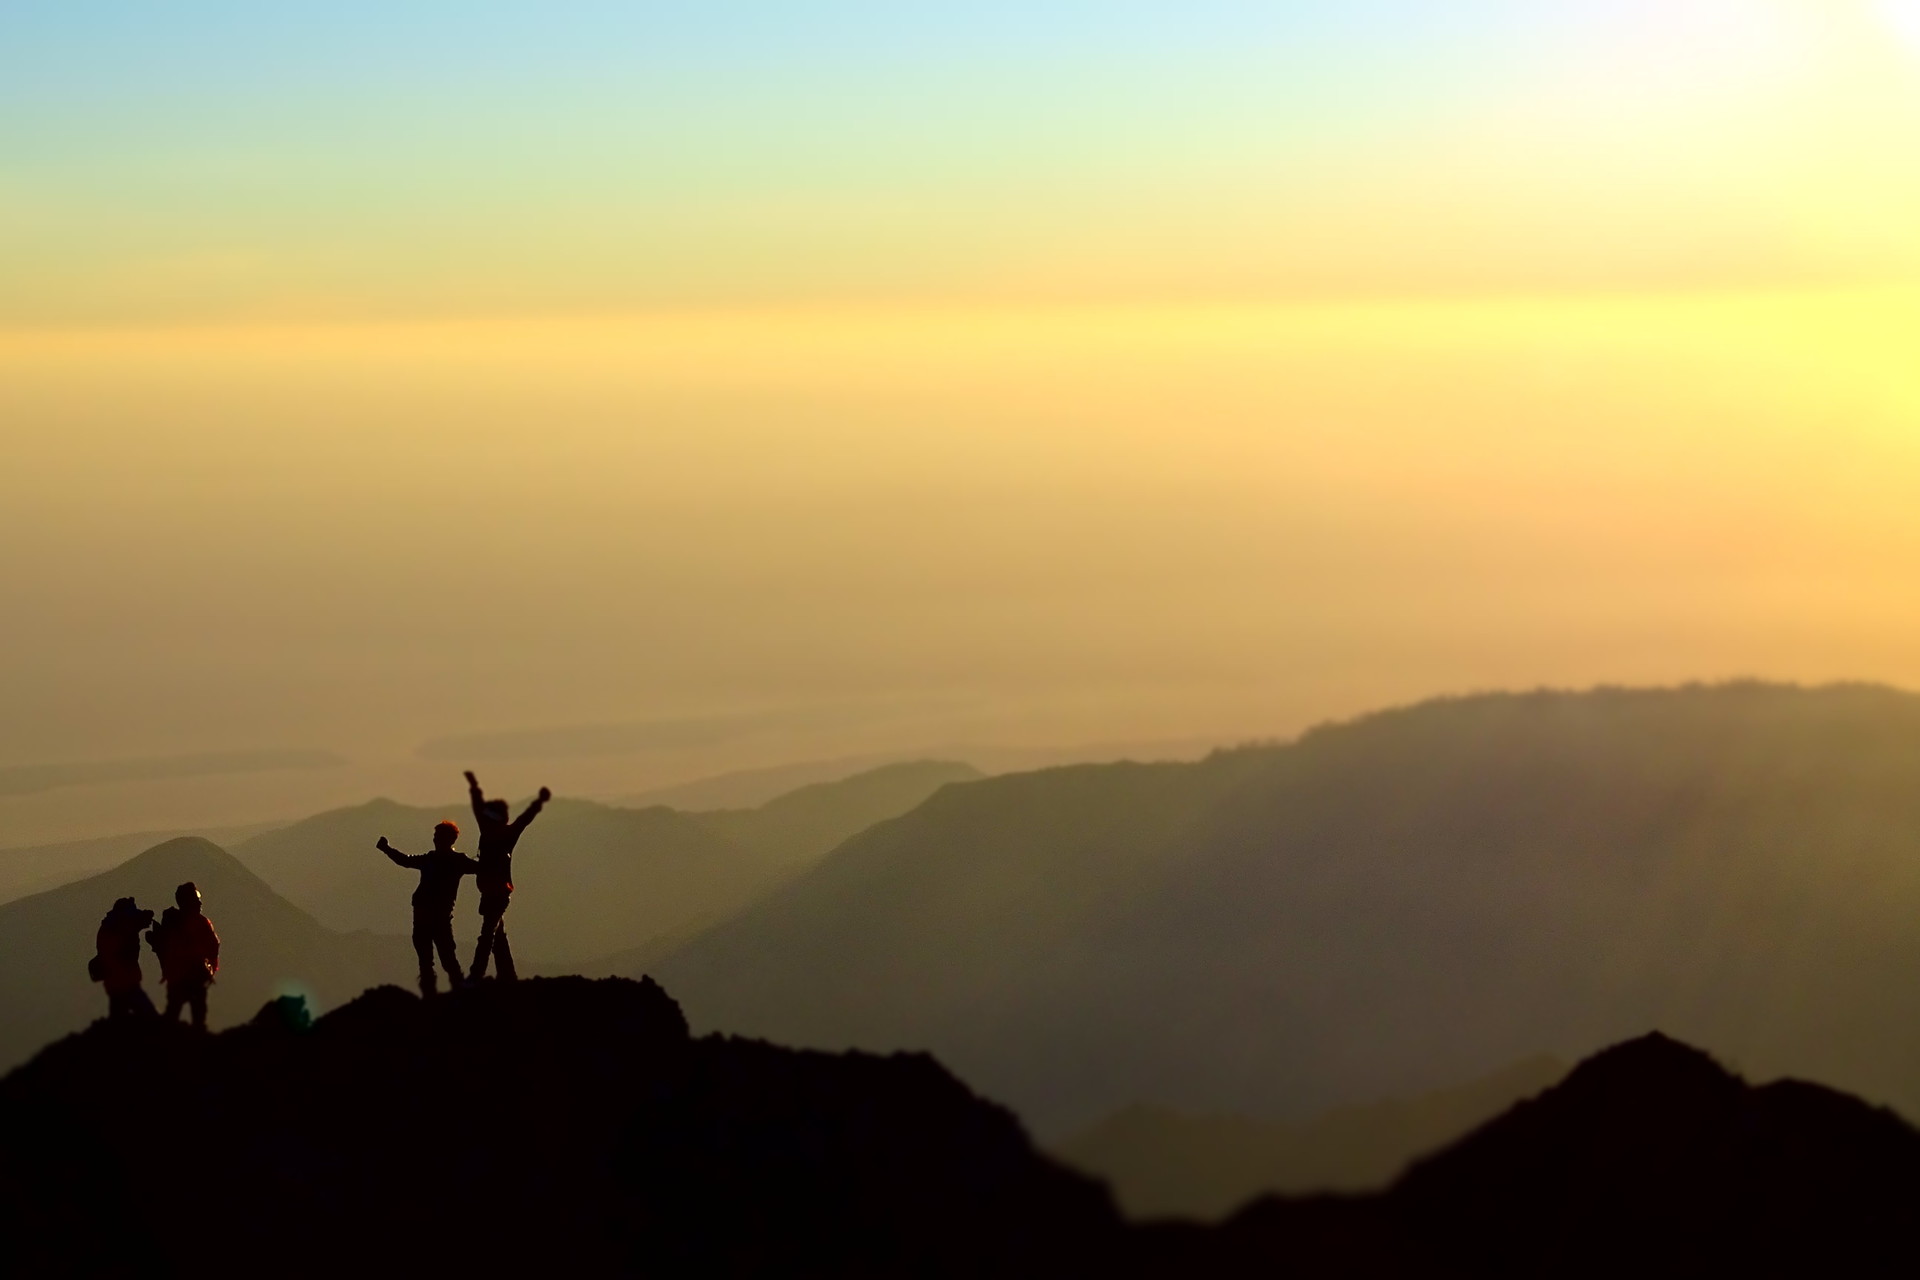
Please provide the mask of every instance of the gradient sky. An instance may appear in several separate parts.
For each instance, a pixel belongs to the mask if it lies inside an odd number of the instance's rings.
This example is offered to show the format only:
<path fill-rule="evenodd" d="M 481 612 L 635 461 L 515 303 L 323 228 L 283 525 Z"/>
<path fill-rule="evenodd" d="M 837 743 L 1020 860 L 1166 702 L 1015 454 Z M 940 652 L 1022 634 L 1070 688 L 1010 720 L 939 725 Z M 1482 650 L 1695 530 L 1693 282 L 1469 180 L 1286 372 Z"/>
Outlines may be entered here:
<path fill-rule="evenodd" d="M 1355 0 L 1335 5 L 1117 0 L 915 5 L 794 0 L 720 5 L 81 3 L 0 7 L 0 321 L 16 325 L 425 314 L 866 300 L 1249 300 L 1310 291 L 1715 286 L 1874 280 L 1920 263 L 1916 18 L 1904 0 Z"/>
<path fill-rule="evenodd" d="M 782 726 L 634 757 L 525 763 L 504 790 L 634 791 L 710 770 L 941 744 L 1236 739 L 1460 689 L 1732 677 L 1920 679 L 1920 359 L 1920 3 L 1792 0 L 839 4 L 0 4 L 0 590 L 9 606 L 0 679 L 0 766 L 267 748 L 333 750 L 355 763 L 336 773 L 0 797 L 1 843 L 162 823 L 270 820 L 380 792 L 438 798 L 448 766 L 415 753 L 433 736 L 708 716 Z"/>

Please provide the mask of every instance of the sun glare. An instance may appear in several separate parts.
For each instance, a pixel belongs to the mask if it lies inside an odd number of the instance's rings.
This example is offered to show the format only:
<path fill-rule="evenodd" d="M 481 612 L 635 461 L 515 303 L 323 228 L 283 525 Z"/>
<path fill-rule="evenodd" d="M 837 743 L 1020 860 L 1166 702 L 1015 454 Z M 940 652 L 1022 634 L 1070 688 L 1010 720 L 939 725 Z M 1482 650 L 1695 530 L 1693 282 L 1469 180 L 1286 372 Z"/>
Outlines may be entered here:
<path fill-rule="evenodd" d="M 1878 0 L 1878 6 L 1891 28 L 1912 51 L 1920 54 L 1920 0 Z"/>

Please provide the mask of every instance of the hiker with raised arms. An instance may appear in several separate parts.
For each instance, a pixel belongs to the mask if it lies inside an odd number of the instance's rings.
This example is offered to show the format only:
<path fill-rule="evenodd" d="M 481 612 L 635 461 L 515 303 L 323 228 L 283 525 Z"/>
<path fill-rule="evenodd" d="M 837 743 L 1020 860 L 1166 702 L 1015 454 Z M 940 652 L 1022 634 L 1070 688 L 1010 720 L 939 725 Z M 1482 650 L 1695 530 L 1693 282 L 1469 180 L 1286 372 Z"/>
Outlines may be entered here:
<path fill-rule="evenodd" d="M 481 929 L 470 974 L 476 982 L 485 975 L 490 955 L 496 960 L 499 979 L 512 982 L 517 976 L 503 919 L 513 892 L 511 865 L 513 851 L 521 835 L 552 797 L 545 786 L 519 817 L 509 822 L 510 807 L 505 799 L 486 799 L 473 771 L 465 772 L 472 808 L 480 827 L 477 882 L 480 892 Z"/>
<path fill-rule="evenodd" d="M 464 983 L 453 936 L 453 915 L 462 876 L 478 873 L 479 864 L 453 847 L 459 835 L 458 825 L 444 820 L 434 828 L 432 849 L 423 855 L 407 855 L 394 848 L 383 834 L 375 846 L 397 865 L 420 871 L 420 882 L 412 897 L 413 913 L 412 941 L 420 964 L 419 986 L 423 997 L 437 993 L 437 981 L 433 963 L 435 949 L 454 987 Z"/>

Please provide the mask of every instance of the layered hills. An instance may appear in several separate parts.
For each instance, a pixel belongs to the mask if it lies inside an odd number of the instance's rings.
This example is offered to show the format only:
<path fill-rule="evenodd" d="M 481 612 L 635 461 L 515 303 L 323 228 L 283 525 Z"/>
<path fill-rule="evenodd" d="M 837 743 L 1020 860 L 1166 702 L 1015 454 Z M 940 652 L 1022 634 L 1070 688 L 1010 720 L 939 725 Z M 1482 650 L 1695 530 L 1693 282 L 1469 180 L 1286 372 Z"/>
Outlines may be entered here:
<path fill-rule="evenodd" d="M 1895 1116 L 1814 1084 L 1751 1087 L 1701 1053 L 1657 1035 L 1619 1046 L 1417 1167 L 1379 1196 L 1256 1201 L 1221 1227 L 1127 1224 L 1100 1186 L 1041 1157 L 1008 1112 L 976 1096 L 927 1056 L 808 1053 L 724 1036 L 691 1037 L 679 1007 L 652 982 L 572 979 L 482 984 L 428 1001 L 381 987 L 313 1023 L 298 1000 L 275 1001 L 247 1025 L 213 1037 L 155 1021 L 102 1023 L 52 1046 L 0 1084 L 0 1263 L 26 1275 L 398 1274 L 756 1276 L 1257 1276 L 1345 1277 L 1911 1274 L 1920 1254 L 1909 1223 L 1920 1194 L 1920 1135 Z"/>
<path fill-rule="evenodd" d="M 1739 686 L 1507 695 L 1441 701 L 1317 730 L 1290 744 L 1222 752 L 1196 764 L 1090 766 L 995 778 L 939 792 L 911 813 L 853 838 L 804 875 L 654 967 L 709 1026 L 825 1048 L 926 1048 L 1055 1138 L 1138 1102 L 1291 1121 L 1334 1107 L 1446 1088 L 1544 1051 L 1569 1060 L 1661 1025 L 1765 1078 L 1785 1073 L 1827 1080 L 1920 1113 L 1920 776 L 1920 698 L 1880 688 Z"/>
<path fill-rule="evenodd" d="M 108 869 L 169 840 L 192 835 L 226 847 L 279 826 L 271 823 L 228 828 L 205 828 L 197 831 L 163 830 L 0 849 L 0 903 L 61 886 Z"/>
<path fill-rule="evenodd" d="M 1388 1186 L 1417 1159 L 1449 1145 L 1487 1121 L 1564 1078 L 1568 1067 L 1553 1058 L 1535 1057 L 1481 1080 L 1413 1098 L 1341 1108 L 1305 1123 L 1291 1124 L 1238 1115 L 1192 1114 L 1146 1103 L 1130 1107 L 1050 1148 L 1067 1164 L 1108 1182 L 1125 1212 L 1136 1218 L 1219 1219 L 1265 1193 L 1367 1192 Z"/>
<path fill-rule="evenodd" d="M 222 941 L 221 969 L 209 1003 L 215 1026 L 250 1017 L 266 999 L 288 991 L 307 993 L 321 1006 L 344 1002 L 376 982 L 405 976 L 413 970 L 412 949 L 405 937 L 344 935 L 328 929 L 278 895 L 230 854 L 203 839 L 181 838 L 161 844 L 105 873 L 0 906 L 0 1066 L 12 1066 L 59 1036 L 83 1027 L 105 1010 L 105 996 L 86 973 L 100 920 L 116 899 L 127 896 L 156 911 L 172 904 L 175 887 L 189 880 L 199 885 Z M 158 965 L 150 949 L 143 948 L 142 966 L 150 993 L 159 997 Z"/>
<path fill-rule="evenodd" d="M 517 892 L 510 923 L 518 956 L 574 967 L 596 966 L 612 955 L 687 936 L 731 916 L 857 832 L 912 808 L 941 787 L 980 776 L 964 764 L 916 761 L 800 789 L 756 809 L 685 813 L 663 807 L 625 809 L 565 798 L 554 801 L 522 837 L 514 861 Z M 233 853 L 282 894 L 332 928 L 406 934 L 410 928 L 407 879 L 372 848 L 382 834 L 411 853 L 425 850 L 434 823 L 449 817 L 467 829 L 461 848 L 472 849 L 471 812 L 464 799 L 438 808 L 410 807 L 386 799 L 327 813 L 239 842 Z"/>

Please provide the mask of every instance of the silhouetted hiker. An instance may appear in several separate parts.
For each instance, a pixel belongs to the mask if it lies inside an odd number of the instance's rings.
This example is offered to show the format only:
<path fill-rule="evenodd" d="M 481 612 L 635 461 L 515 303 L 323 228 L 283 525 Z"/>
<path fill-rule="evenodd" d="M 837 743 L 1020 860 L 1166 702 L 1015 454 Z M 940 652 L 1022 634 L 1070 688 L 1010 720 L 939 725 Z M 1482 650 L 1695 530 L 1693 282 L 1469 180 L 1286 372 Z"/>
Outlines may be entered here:
<path fill-rule="evenodd" d="M 190 882 L 179 885 L 175 893 L 176 906 L 165 910 L 158 925 L 146 935 L 160 961 L 162 978 L 167 988 L 166 1018 L 177 1020 L 183 1004 L 190 1009 L 193 1027 L 205 1029 L 207 1014 L 207 990 L 217 973 L 220 942 L 211 921 L 203 914 L 202 897 L 196 885 Z"/>
<path fill-rule="evenodd" d="M 464 982 L 453 939 L 453 915 L 461 877 L 479 871 L 479 864 L 452 847 L 460 831 L 455 823 L 443 821 L 434 828 L 432 851 L 422 855 L 406 855 L 392 847 L 385 836 L 380 837 L 376 846 L 398 865 L 421 871 L 420 883 L 412 896 L 413 914 L 412 939 L 420 964 L 419 984 L 423 996 L 434 995 L 438 987 L 432 958 L 437 947 L 441 963 L 455 986 Z"/>
<path fill-rule="evenodd" d="M 511 864 L 513 849 L 526 828 L 551 798 L 551 793 L 545 786 L 518 818 L 508 822 L 509 806 L 504 799 L 486 799 L 473 771 L 466 772 L 473 811 L 480 826 L 477 883 L 481 893 L 480 910 L 482 922 L 471 974 L 476 980 L 484 976 L 490 953 L 497 959 L 499 978 L 510 982 L 517 977 L 503 920 L 512 895 Z"/>
<path fill-rule="evenodd" d="M 141 933 L 154 922 L 153 911 L 139 909 L 133 897 L 118 899 L 102 921 L 96 936 L 96 954 L 89 964 L 90 977 L 104 985 L 109 1001 L 109 1017 L 154 1016 L 156 1011 L 143 986 L 143 975 L 140 967 Z"/>

